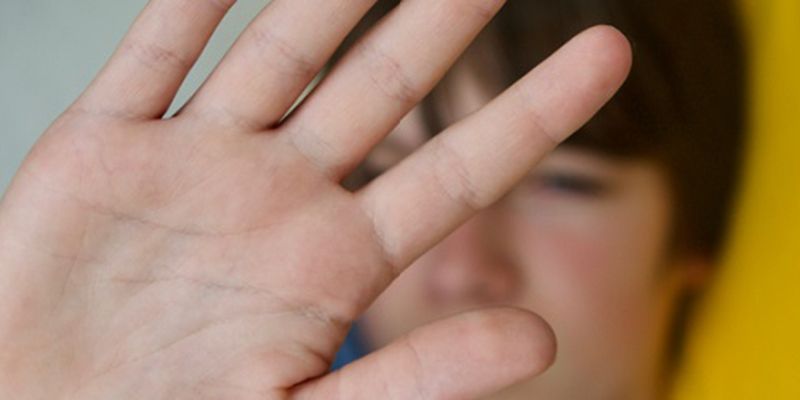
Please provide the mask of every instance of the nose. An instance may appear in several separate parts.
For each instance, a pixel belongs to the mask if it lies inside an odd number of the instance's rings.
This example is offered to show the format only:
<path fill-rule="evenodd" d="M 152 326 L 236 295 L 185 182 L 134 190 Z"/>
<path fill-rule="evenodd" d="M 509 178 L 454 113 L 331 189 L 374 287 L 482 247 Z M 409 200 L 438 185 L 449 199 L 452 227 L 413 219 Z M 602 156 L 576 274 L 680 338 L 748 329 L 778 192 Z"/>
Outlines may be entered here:
<path fill-rule="evenodd" d="M 429 285 L 430 293 L 434 300 L 444 303 L 469 304 L 504 303 L 512 300 L 519 290 L 521 284 L 518 271 L 510 257 L 503 249 L 503 229 L 490 218 L 484 215 L 479 215 L 474 217 L 459 228 L 432 250 L 432 265 L 428 265 L 430 273 Z"/>

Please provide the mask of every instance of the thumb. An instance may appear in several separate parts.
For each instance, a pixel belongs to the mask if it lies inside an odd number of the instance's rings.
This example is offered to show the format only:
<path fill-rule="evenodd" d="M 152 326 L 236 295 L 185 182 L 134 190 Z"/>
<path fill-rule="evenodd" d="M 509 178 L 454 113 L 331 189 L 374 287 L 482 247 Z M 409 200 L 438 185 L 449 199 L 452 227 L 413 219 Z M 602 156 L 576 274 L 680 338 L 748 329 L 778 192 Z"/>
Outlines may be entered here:
<path fill-rule="evenodd" d="M 540 374 L 550 366 L 555 356 L 555 338 L 548 324 L 538 316 L 527 311 L 511 308 L 493 308 L 469 312 L 436 322 L 415 330 L 384 348 L 342 369 L 297 387 L 294 392 L 295 398 L 303 400 L 400 399 L 473 399 L 494 393 L 510 385 Z"/>

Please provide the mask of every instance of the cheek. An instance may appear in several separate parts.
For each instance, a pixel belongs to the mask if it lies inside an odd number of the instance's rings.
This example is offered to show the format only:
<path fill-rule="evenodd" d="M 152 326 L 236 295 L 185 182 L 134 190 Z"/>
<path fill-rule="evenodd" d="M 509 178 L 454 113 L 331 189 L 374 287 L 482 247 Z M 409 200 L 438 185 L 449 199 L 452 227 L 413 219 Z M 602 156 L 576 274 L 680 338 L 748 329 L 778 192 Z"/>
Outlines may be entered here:
<path fill-rule="evenodd" d="M 525 302 L 544 313 L 550 311 L 554 318 L 568 319 L 578 323 L 595 319 L 596 314 L 608 316 L 621 301 L 620 290 L 627 291 L 631 287 L 624 282 L 634 280 L 632 275 L 639 273 L 634 267 L 637 263 L 619 242 L 617 228 L 604 224 L 593 224 L 583 219 L 574 224 L 539 222 L 535 229 L 514 236 L 521 242 L 518 246 L 519 263 L 523 269 L 527 286 Z"/>
<path fill-rule="evenodd" d="M 616 212 L 612 209 L 605 208 L 596 210 L 586 210 L 562 217 L 544 216 L 529 224 L 521 224 L 514 235 L 516 253 L 532 287 L 540 291 L 556 287 L 560 291 L 569 291 L 570 298 L 599 301 L 618 301 L 625 297 L 642 295 L 650 292 L 657 264 L 661 262 L 664 240 L 663 227 L 656 215 L 642 213 Z"/>
<path fill-rule="evenodd" d="M 634 357 L 653 335 L 654 320 L 653 309 L 656 301 L 655 282 L 657 271 L 662 260 L 667 228 L 667 216 L 661 207 L 648 208 L 619 204 L 604 206 L 594 206 L 549 213 L 543 212 L 524 224 L 517 224 L 513 235 L 515 252 L 525 277 L 526 287 L 523 305 L 539 313 L 552 324 L 559 338 L 564 359 L 589 365 L 606 364 L 611 354 L 623 363 L 624 354 Z"/>

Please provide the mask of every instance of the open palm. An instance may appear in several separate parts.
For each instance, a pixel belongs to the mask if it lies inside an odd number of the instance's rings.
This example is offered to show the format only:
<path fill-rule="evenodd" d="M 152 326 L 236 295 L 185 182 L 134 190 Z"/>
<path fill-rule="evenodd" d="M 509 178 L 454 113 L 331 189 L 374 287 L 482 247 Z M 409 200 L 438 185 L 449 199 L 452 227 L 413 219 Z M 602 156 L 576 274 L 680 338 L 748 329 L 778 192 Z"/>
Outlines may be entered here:
<path fill-rule="evenodd" d="M 455 399 L 479 397 L 541 372 L 552 361 L 555 341 L 545 323 L 527 311 L 499 308 L 474 311 L 418 329 L 392 345 L 335 373 L 326 372 L 350 325 L 407 265 L 480 209 L 497 200 L 547 152 L 599 110 L 623 81 L 631 62 L 626 40 L 612 28 L 600 27 L 584 32 L 486 107 L 443 132 L 416 153 L 360 191 L 351 194 L 339 183 L 433 86 L 501 5 L 499 0 L 405 1 L 358 43 L 292 115 L 284 115 L 374 0 L 274 0 L 243 34 L 213 74 L 177 116 L 163 119 L 176 91 L 233 0 L 152 0 L 96 80 L 41 138 L 18 173 L 0 208 L 0 399 L 347 399 L 406 398 Z"/>

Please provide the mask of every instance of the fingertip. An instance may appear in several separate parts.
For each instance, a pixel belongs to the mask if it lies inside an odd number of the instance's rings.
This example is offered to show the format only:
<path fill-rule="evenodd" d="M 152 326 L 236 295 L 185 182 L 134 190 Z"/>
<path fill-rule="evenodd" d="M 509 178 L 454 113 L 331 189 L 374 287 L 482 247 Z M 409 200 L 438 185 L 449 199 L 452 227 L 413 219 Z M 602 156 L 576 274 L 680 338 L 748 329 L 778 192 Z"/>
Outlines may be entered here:
<path fill-rule="evenodd" d="M 455 353 L 448 356 L 454 360 L 463 357 L 457 354 L 467 351 L 469 355 L 467 364 L 463 360 L 459 367 L 483 370 L 490 367 L 498 381 L 508 384 L 532 378 L 547 370 L 554 363 L 556 352 L 556 338 L 549 324 L 541 317 L 527 310 L 510 307 L 499 307 L 468 312 L 447 320 L 446 324 L 439 325 L 443 330 L 436 333 L 447 336 L 450 348 Z"/>
<path fill-rule="evenodd" d="M 483 336 L 482 340 L 485 356 L 489 364 L 512 366 L 520 377 L 528 378 L 539 375 L 550 367 L 555 361 L 557 350 L 557 341 L 554 331 L 542 317 L 528 310 L 511 307 L 490 309 L 473 315 L 483 320 L 483 326 L 476 330 Z"/>
<path fill-rule="evenodd" d="M 531 379 L 545 371 L 554 361 L 556 349 L 555 336 L 551 328 L 541 317 L 527 310 L 508 307 L 499 307 L 470 311 L 417 328 L 404 337 L 333 374 L 303 386 L 294 393 L 304 393 L 307 398 L 314 398 L 313 393 L 339 393 L 333 398 L 362 399 L 385 398 L 419 398 L 422 392 L 425 398 L 481 398 L 520 382 Z"/>
<path fill-rule="evenodd" d="M 631 43 L 625 34 L 614 26 L 608 25 L 597 25 L 587 29 L 577 36 L 577 38 L 583 39 L 596 59 L 595 61 L 604 67 L 607 72 L 607 84 L 610 91 L 614 92 L 623 84 L 631 70 L 633 59 L 633 51 Z"/>

